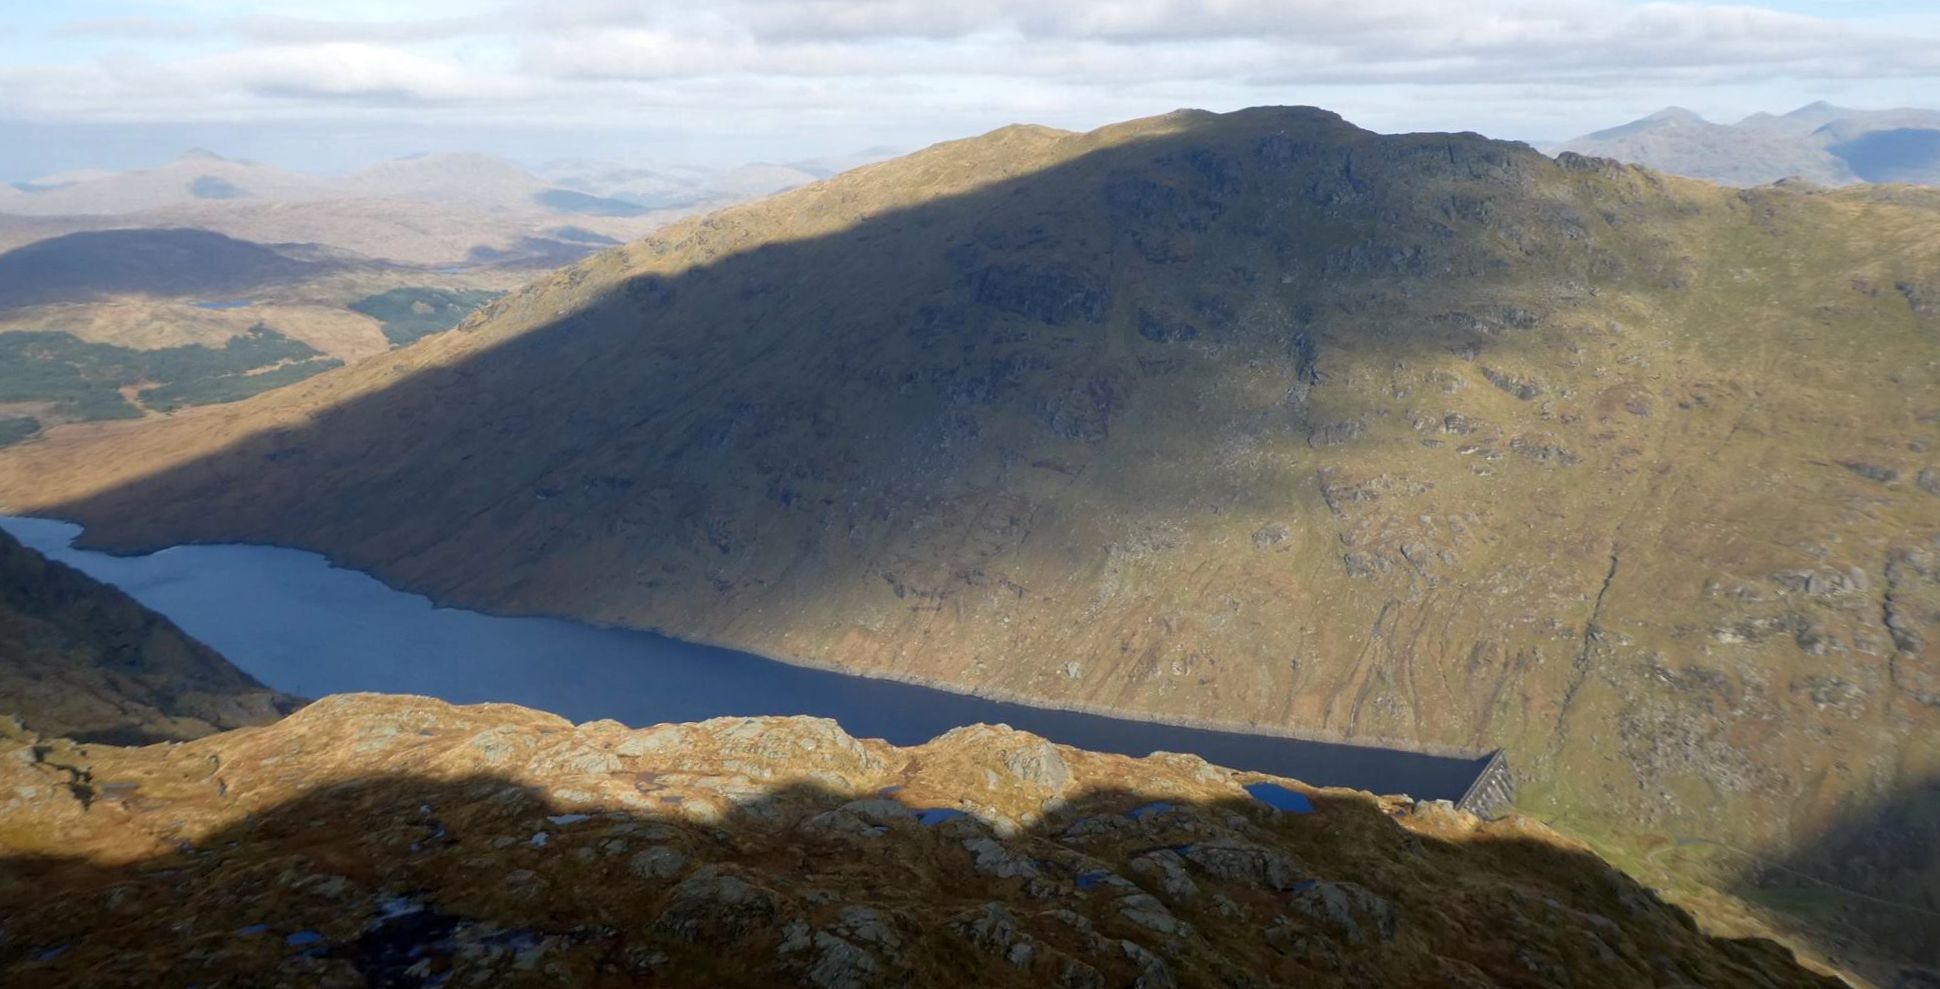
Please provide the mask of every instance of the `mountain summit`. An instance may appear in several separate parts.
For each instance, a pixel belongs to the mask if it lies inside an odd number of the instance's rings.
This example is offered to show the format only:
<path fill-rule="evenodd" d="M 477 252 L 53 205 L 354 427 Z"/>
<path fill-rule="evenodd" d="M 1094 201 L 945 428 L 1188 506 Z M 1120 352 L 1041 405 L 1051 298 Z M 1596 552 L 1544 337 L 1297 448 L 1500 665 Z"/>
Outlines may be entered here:
<path fill-rule="evenodd" d="M 1894 900 L 1935 895 L 1940 875 L 1924 852 L 1936 822 L 1916 797 L 1939 769 L 1940 591 L 1939 371 L 1930 359 L 1940 324 L 1940 197 L 1914 190 L 1827 192 L 1789 186 L 1741 192 L 1470 135 L 1376 135 L 1314 108 L 1261 108 L 1223 115 L 1186 111 L 1082 134 L 1012 126 L 689 222 L 583 262 L 495 303 L 458 330 L 239 405 L 134 427 L 73 428 L 0 454 L 0 499 L 88 523 L 89 542 L 136 550 L 196 539 L 302 545 L 452 603 L 614 622 L 877 674 L 1053 703 L 1354 737 L 1507 747 L 1530 808 L 1637 851 L 1703 838 Z"/>

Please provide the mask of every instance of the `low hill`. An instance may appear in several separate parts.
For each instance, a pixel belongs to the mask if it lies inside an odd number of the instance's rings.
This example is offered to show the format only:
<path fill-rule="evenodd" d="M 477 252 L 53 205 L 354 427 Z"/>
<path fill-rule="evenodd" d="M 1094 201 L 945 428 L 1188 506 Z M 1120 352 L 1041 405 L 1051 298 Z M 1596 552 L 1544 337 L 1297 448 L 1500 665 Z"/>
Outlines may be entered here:
<path fill-rule="evenodd" d="M 43 557 L 0 530 L 0 714 L 9 715 L 41 735 L 124 744 L 193 738 L 215 731 L 271 722 L 295 706 L 292 699 L 268 690 L 212 651 L 118 590 Z"/>
<path fill-rule="evenodd" d="M 86 522 L 90 544 L 136 550 L 201 539 L 304 546 L 447 602 L 648 627 L 773 655 L 1047 703 L 1339 736 L 1508 749 L 1523 804 L 1640 863 L 1679 860 L 1684 878 L 1758 882 L 1770 902 L 1923 908 L 1940 894 L 1939 818 L 1923 798 L 1940 760 L 1940 458 L 1932 428 L 1940 416 L 1940 193 L 1906 188 L 1735 190 L 1470 135 L 1375 135 L 1313 108 L 1263 108 L 1224 115 L 1184 112 L 1082 133 L 1009 127 L 689 222 L 543 279 L 447 333 L 249 402 L 152 423 L 66 428 L 0 454 L 0 500 Z"/>
<path fill-rule="evenodd" d="M 353 174 L 342 185 L 353 198 L 400 198 L 487 208 L 531 203 L 546 186 L 541 179 L 514 163 L 494 156 L 474 153 L 441 153 L 412 156 L 378 163 Z"/>
<path fill-rule="evenodd" d="M 319 264 L 295 260 L 264 246 L 197 229 L 144 229 L 81 232 L 43 240 L 0 254 L 0 309 L 121 294 L 217 297 L 247 291 L 264 285 L 313 276 L 321 270 Z"/>
<path fill-rule="evenodd" d="M 533 257 L 520 246 L 527 243 L 543 244 L 547 256 L 572 247 L 575 238 L 587 232 L 609 239 L 634 239 L 684 214 L 664 211 L 625 217 L 559 213 L 535 207 L 520 213 L 487 213 L 458 206 L 379 199 L 331 200 L 296 203 L 225 202 L 178 206 L 137 214 L 109 217 L 19 217 L 0 215 L 0 250 L 68 234 L 95 230 L 197 228 L 256 243 L 317 246 L 351 260 L 408 265 L 429 269 L 478 267 L 475 257 L 481 249 L 504 255 L 512 266 L 528 266 Z M 588 252 L 582 248 L 573 260 Z"/>
<path fill-rule="evenodd" d="M 1093 987 L 1244 985 L 1626 987 L 1649 985 L 1837 989 L 1768 940 L 1716 938 L 1587 850 L 1524 818 L 1488 823 L 1446 808 L 1229 772 L 1184 755 L 1131 759 L 1064 748 L 1003 727 L 970 726 L 909 749 L 849 737 L 831 722 L 811 719 L 732 719 L 632 730 L 611 721 L 583 725 L 506 704 L 458 709 L 420 698 L 355 695 L 327 698 L 272 726 L 149 750 L 0 742 L 8 827 L 0 831 L 0 909 L 9 920 L 0 973 L 10 985 L 616 985 Z"/>
<path fill-rule="evenodd" d="M 257 163 L 230 159 L 195 149 L 160 167 L 123 172 L 86 172 L 50 177 L 28 184 L 31 193 L 0 198 L 0 210 L 44 216 L 126 214 L 202 200 L 301 201 L 328 196 L 329 180 Z"/>

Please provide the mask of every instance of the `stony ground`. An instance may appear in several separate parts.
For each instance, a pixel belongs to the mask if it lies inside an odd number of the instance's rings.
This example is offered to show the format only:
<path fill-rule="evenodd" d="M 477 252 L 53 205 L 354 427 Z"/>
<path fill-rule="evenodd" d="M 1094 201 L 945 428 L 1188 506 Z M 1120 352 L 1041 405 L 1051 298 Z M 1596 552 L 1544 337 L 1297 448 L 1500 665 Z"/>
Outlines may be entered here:
<path fill-rule="evenodd" d="M 495 303 L 464 328 L 252 400 L 152 421 L 64 427 L 0 453 L 0 502 L 85 521 L 91 544 L 132 551 L 199 539 L 300 545 L 452 604 L 585 618 L 1043 703 L 1510 751 L 1524 807 L 1639 861 L 1662 845 L 1720 841 L 1758 857 L 1653 859 L 1727 890 L 1745 882 L 1811 927 L 1882 931 L 1905 960 L 1940 964 L 1926 926 L 1940 901 L 1940 464 L 1940 192 L 1904 188 L 1732 190 L 1468 135 L 1375 135 L 1313 108 L 1264 108 L 1223 115 L 1186 112 L 1075 134 L 1018 126 L 851 172 L 823 184 L 681 224 L 562 271 Z M 1859 915 L 1882 902 L 1910 925 Z"/>
<path fill-rule="evenodd" d="M 911 749 L 851 738 L 824 719 L 728 719 L 634 730 L 607 721 L 580 725 L 511 705 L 456 707 L 421 698 L 350 694 L 323 699 L 278 723 L 176 744 L 124 749 L 7 734 L 0 754 L 0 981 L 9 986 L 454 986 L 581 985 L 1025 986 L 1832 987 L 1773 943 L 1704 937 L 1689 918 L 1572 842 L 1522 817 L 1487 823 L 1447 807 L 1241 775 L 1177 754 L 1134 759 L 1066 749 L 1003 727 L 968 726 Z"/>

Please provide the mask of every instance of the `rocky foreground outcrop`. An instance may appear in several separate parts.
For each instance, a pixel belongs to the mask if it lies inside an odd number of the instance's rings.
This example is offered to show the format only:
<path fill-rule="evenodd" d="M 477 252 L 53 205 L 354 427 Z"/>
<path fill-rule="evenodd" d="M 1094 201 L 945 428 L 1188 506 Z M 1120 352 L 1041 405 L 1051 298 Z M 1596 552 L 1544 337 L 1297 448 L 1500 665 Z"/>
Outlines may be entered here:
<path fill-rule="evenodd" d="M 194 738 L 221 730 L 271 722 L 301 702 L 265 687 L 163 617 L 147 609 L 121 591 L 38 554 L 0 530 L 0 715 L 21 718 L 27 727 L 44 734 L 123 744 Z"/>
<path fill-rule="evenodd" d="M 149 421 L 73 425 L 0 451 L 0 502 L 85 523 L 88 545 L 132 551 L 207 540 L 310 548 L 439 602 L 499 613 L 557 614 L 1035 703 L 1506 753 L 1524 779 L 1522 805 L 1638 862 L 1662 847 L 1738 847 L 1812 881 L 1770 898 L 1790 906 L 1839 897 L 1838 912 L 1877 908 L 1927 926 L 1940 897 L 1939 814 L 1926 795 L 1940 775 L 1940 308 L 1940 190 L 1726 189 L 1471 135 L 1376 135 L 1314 108 L 1265 107 L 1224 114 L 1182 112 L 1078 134 L 1012 126 L 683 224 L 543 278 L 450 332 L 253 399 Z M 1755 876 L 1748 857 L 1658 856 L 1680 878 L 1731 890 Z M 1885 938 L 1906 959 L 1940 965 L 1925 929 Z"/>
<path fill-rule="evenodd" d="M 0 979 L 7 986 L 207 985 L 434 986 L 592 985 L 1019 986 L 1832 986 L 1771 942 L 1708 938 L 1687 917 L 1581 847 L 1522 817 L 1486 822 L 1448 808 L 1233 773 L 1188 756 L 1117 757 L 1067 749 L 1003 727 L 968 726 L 911 749 L 850 737 L 830 721 L 802 718 L 732 719 L 632 730 L 611 721 L 580 724 L 514 706 L 456 707 L 412 696 L 327 697 L 274 725 L 140 749 L 11 736 L 0 742 Z"/>

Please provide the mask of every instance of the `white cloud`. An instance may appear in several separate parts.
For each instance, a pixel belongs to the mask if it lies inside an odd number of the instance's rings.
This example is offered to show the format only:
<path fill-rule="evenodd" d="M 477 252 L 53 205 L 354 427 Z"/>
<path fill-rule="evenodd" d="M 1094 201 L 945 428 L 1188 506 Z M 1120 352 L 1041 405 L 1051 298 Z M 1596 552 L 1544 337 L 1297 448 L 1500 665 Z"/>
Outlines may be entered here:
<path fill-rule="evenodd" d="M 1744 104 L 1783 110 L 1788 97 L 1857 94 L 1865 101 L 1916 102 L 1940 75 L 1940 24 L 1929 18 L 1843 20 L 1739 4 L 1611 0 L 1236 0 L 425 0 L 408 5 L 379 0 L 245 2 L 241 0 L 149 0 L 156 17 L 76 20 L 49 33 L 100 44 L 92 56 L 39 65 L 29 49 L 0 49 L 0 116 L 46 119 L 292 119 L 353 112 L 390 118 L 594 123 L 661 114 L 716 127 L 732 113 L 736 126 L 849 127 L 874 144 L 887 121 L 923 121 L 945 133 L 1039 115 L 1080 124 L 1190 104 L 1224 107 L 1253 102 L 1314 102 L 1374 113 L 1373 125 L 1498 129 L 1571 126 L 1592 106 L 1612 122 L 1661 102 Z M 193 30 L 197 43 L 186 50 L 163 39 Z"/>
<path fill-rule="evenodd" d="M 335 42 L 320 44 L 245 49 L 192 60 L 171 67 L 195 91 L 239 91 L 270 99 L 335 101 L 349 99 L 406 104 L 518 99 L 525 87 L 519 83 L 451 61 L 366 43 Z"/>

